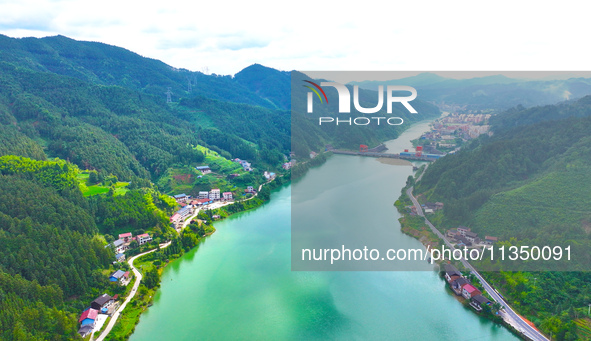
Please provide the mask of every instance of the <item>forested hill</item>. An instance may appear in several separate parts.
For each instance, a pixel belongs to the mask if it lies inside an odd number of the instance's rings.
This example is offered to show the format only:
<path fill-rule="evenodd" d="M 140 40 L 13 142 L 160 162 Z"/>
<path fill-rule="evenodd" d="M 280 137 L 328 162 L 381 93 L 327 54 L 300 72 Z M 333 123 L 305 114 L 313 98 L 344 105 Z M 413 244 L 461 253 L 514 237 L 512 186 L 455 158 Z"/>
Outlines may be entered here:
<path fill-rule="evenodd" d="M 17 39 L 0 35 L 0 60 L 38 71 L 43 71 L 71 77 L 90 83 L 105 85 L 117 85 L 163 98 L 169 86 L 175 99 L 200 95 L 210 98 L 271 108 L 276 108 L 275 104 L 252 91 L 248 80 L 237 82 L 231 76 L 209 75 L 184 69 L 178 69 L 157 60 L 144 57 L 123 48 L 96 42 L 78 41 L 60 35 L 46 38 L 25 38 Z M 187 91 L 191 83 L 191 91 Z"/>
<path fill-rule="evenodd" d="M 574 102 L 526 109 L 515 108 L 492 119 L 494 135 L 476 139 L 455 155 L 448 155 L 430 166 L 415 189 L 415 194 L 423 194 L 424 200 L 444 202 L 443 216 L 439 218 L 444 229 L 465 225 L 481 236 L 496 236 L 503 245 L 570 245 L 585 252 L 576 255 L 577 259 L 588 259 L 591 246 L 590 224 L 591 220 L 591 149 L 591 95 Z M 590 272 L 555 273 L 546 271 L 533 273 L 496 272 L 488 274 L 515 306 L 546 333 L 551 333 L 559 339 L 575 339 L 582 331 L 574 323 L 585 325 L 584 320 L 577 320 L 587 309 L 588 301 L 591 296 Z M 576 266 L 584 271 L 587 266 Z M 547 269 L 547 264 L 540 269 Z"/>

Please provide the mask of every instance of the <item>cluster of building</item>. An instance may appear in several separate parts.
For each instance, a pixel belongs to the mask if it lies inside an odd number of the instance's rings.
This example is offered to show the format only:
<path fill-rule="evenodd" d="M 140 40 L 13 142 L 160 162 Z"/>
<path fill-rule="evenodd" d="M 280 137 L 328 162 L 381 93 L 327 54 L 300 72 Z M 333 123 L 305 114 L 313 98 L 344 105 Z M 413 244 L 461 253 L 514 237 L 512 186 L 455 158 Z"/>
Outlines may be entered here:
<path fill-rule="evenodd" d="M 142 245 L 151 241 L 152 239 L 149 234 L 145 233 L 134 237 L 131 232 L 126 232 L 128 233 L 119 234 L 119 239 L 115 240 L 111 244 L 116 254 L 116 261 L 121 262 L 125 261 L 125 251 L 129 249 L 132 241 L 137 241 L 138 245 Z"/>
<path fill-rule="evenodd" d="M 177 230 L 181 228 L 182 223 L 190 216 L 195 213 L 195 210 L 200 207 L 214 203 L 216 201 L 233 201 L 233 192 L 224 192 L 222 193 L 220 189 L 213 189 L 209 191 L 199 191 L 198 197 L 194 198 L 189 195 L 182 193 L 184 194 L 173 195 L 174 198 L 181 207 L 180 209 L 171 216 L 170 221 Z"/>
<path fill-rule="evenodd" d="M 107 294 L 103 294 L 91 302 L 91 306 L 83 311 L 79 319 L 80 326 L 78 333 L 83 339 L 94 331 L 95 327 L 99 330 L 102 325 L 96 325 L 99 318 L 104 323 L 107 317 L 113 313 L 116 310 L 117 306 L 116 302 L 118 298 L 118 294 L 112 297 Z"/>
<path fill-rule="evenodd" d="M 490 126 L 485 124 L 491 116 L 490 114 L 472 114 L 474 113 L 464 114 L 453 113 L 437 120 L 433 125 L 431 130 L 425 133 L 420 137 L 421 143 L 426 153 L 440 154 L 441 152 L 436 148 L 458 149 L 457 141 L 458 137 L 464 141 L 472 139 L 489 132 Z"/>
<path fill-rule="evenodd" d="M 444 264 L 444 276 L 449 286 L 456 295 L 461 296 L 470 301 L 470 306 L 480 313 L 484 306 L 489 306 L 493 303 L 481 294 L 483 293 L 470 283 L 470 282 L 457 268 L 450 264 Z"/>
<path fill-rule="evenodd" d="M 239 159 L 240 158 L 237 158 L 233 160 L 234 162 L 238 163 L 242 166 L 244 171 L 248 171 L 248 172 L 252 171 L 251 165 L 248 161 Z"/>
<path fill-rule="evenodd" d="M 477 233 L 472 232 L 471 229 L 464 226 L 460 226 L 456 228 L 449 229 L 446 234 L 448 238 L 451 242 L 457 242 L 456 246 L 461 247 L 465 246 L 467 247 L 487 245 L 491 245 L 498 241 L 498 237 L 489 236 L 485 236 L 484 241 L 479 237 Z"/>

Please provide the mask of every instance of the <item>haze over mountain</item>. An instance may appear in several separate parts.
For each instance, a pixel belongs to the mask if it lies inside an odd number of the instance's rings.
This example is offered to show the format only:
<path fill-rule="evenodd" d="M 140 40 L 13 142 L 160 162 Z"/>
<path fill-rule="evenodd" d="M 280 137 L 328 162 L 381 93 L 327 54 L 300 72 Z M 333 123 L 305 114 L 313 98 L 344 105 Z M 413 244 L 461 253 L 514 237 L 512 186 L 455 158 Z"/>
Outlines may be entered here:
<path fill-rule="evenodd" d="M 418 94 L 417 98 L 427 101 L 432 102 L 466 106 L 472 109 L 506 109 L 519 105 L 527 107 L 538 105 L 552 104 L 560 101 L 579 98 L 591 93 L 591 78 L 576 77 L 565 79 L 545 79 L 537 80 L 517 78 L 510 78 L 502 74 L 462 79 L 455 79 L 428 72 L 424 72 L 414 76 L 391 80 L 386 82 L 374 81 L 353 82 L 349 84 L 376 91 L 379 85 L 396 84 L 416 87 Z M 449 75 L 463 73 L 469 76 L 469 72 L 449 72 Z"/>

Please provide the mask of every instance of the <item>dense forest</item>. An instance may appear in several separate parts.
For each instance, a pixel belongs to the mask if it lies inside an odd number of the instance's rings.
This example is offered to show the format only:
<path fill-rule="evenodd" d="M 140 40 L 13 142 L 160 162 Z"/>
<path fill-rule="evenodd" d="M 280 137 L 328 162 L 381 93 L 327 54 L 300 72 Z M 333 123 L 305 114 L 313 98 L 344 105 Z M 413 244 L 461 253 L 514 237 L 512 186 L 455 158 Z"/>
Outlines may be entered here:
<path fill-rule="evenodd" d="M 588 337 L 585 317 L 591 295 L 589 272 L 591 240 L 589 232 L 591 193 L 591 141 L 587 133 L 591 127 L 591 96 L 579 100 L 555 105 L 529 108 L 517 107 L 495 116 L 491 121 L 494 135 L 479 137 L 455 155 L 449 155 L 430 166 L 415 190 L 415 194 L 422 194 L 427 201 L 444 201 L 442 228 L 449 228 L 464 225 L 481 234 L 499 237 L 499 246 L 524 245 L 572 245 L 577 261 L 558 268 L 549 263 L 536 263 L 542 272 L 504 272 L 509 264 L 496 264 L 497 272 L 485 273 L 501 290 L 513 305 L 547 334 L 565 340 Z M 531 270 L 534 264 L 530 262 L 522 264 Z M 571 272 L 550 272 L 549 270 L 571 270 Z"/>

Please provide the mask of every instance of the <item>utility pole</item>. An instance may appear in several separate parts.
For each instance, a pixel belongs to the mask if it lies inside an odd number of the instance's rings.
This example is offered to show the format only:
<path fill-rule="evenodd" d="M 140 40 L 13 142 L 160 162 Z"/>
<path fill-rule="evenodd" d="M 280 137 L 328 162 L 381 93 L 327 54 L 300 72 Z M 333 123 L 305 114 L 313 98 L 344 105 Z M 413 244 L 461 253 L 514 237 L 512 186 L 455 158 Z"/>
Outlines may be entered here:
<path fill-rule="evenodd" d="M 171 103 L 172 101 L 171 95 L 172 95 L 171 87 L 168 87 L 167 90 L 166 94 L 167 96 L 167 103 Z"/>
<path fill-rule="evenodd" d="M 534 288 L 535 286 L 535 285 L 537 278 L 534 278 Z"/>
<path fill-rule="evenodd" d="M 589 304 L 589 308 L 588 315 L 591 315 L 591 304 Z"/>

